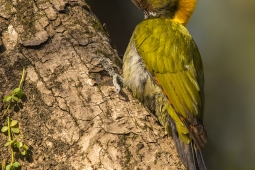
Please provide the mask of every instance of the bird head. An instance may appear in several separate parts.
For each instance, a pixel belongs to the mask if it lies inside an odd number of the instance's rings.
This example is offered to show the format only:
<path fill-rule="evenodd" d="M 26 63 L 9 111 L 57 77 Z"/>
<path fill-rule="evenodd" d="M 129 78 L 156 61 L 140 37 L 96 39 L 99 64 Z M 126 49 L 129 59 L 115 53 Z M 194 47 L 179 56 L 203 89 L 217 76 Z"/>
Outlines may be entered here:
<path fill-rule="evenodd" d="M 184 25 L 187 23 L 195 8 L 197 0 L 132 0 L 144 13 L 145 19 L 150 18 L 156 18 L 161 17 L 170 18 L 174 21 L 178 22 Z"/>

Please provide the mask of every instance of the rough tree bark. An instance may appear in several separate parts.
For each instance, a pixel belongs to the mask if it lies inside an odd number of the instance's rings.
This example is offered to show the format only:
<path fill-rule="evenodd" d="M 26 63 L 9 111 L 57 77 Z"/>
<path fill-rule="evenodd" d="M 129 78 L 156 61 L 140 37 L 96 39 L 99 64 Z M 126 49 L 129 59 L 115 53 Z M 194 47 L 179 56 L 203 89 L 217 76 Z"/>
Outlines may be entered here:
<path fill-rule="evenodd" d="M 116 51 L 112 48 L 108 35 L 104 30 L 85 2 L 81 0 L 0 0 L 0 30 L 1 34 L 0 49 L 0 98 L 10 93 L 12 89 L 18 86 L 23 67 L 27 70 L 23 88 L 27 99 L 22 103 L 23 107 L 17 112 L 10 111 L 11 118 L 19 120 L 20 124 L 21 134 L 25 136 L 24 141 L 29 145 L 31 152 L 27 158 L 16 155 L 17 160 L 22 164 L 22 169 L 51 169 L 75 169 L 79 170 L 87 169 L 183 169 L 176 152 L 172 138 L 165 135 L 164 130 L 159 124 L 156 117 L 146 109 L 124 88 L 124 95 L 118 94 L 112 85 L 110 76 L 103 70 L 96 58 L 91 60 L 93 56 L 109 57 L 116 65 L 116 70 L 120 72 L 120 63 Z M 0 159 L 10 159 L 10 152 L 3 146 L 7 139 L 1 132 L 0 137 Z M 6 123 L 6 117 L 2 116 L 6 105 L 1 102 L 0 107 L 1 111 L 0 128 Z"/>

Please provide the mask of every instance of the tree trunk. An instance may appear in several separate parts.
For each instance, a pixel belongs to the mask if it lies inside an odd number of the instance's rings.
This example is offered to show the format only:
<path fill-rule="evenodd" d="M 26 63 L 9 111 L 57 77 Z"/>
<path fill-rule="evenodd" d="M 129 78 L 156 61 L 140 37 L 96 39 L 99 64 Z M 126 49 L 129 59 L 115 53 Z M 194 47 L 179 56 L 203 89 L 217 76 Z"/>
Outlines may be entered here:
<path fill-rule="evenodd" d="M 141 105 L 127 90 L 123 88 L 124 94 L 117 94 L 112 83 L 112 79 L 102 67 L 94 56 L 106 57 L 111 59 L 116 65 L 116 70 L 120 72 L 121 63 L 116 52 L 110 44 L 110 40 L 103 28 L 86 3 L 80 0 L 0 0 L 0 30 L 1 34 L 0 47 L 0 96 L 2 101 L 4 96 L 9 95 L 13 89 L 19 85 L 22 69 L 26 69 L 25 81 L 22 88 L 26 95 L 26 100 L 22 100 L 22 106 L 19 110 L 11 109 L 7 115 L 14 119 L 18 120 L 24 143 L 29 144 L 30 152 L 26 158 L 16 154 L 16 160 L 21 163 L 23 169 L 51 169 L 75 169 L 79 170 L 98 169 L 184 169 L 180 162 L 172 138 L 165 135 L 163 127 L 158 123 L 157 118 Z M 10 149 L 4 146 L 8 138 L 1 132 L 0 137 L 0 160 L 6 159 L 10 163 Z M 1 112 L 0 128 L 6 124 L 6 116 L 2 115 L 8 105 L 0 103 Z"/>

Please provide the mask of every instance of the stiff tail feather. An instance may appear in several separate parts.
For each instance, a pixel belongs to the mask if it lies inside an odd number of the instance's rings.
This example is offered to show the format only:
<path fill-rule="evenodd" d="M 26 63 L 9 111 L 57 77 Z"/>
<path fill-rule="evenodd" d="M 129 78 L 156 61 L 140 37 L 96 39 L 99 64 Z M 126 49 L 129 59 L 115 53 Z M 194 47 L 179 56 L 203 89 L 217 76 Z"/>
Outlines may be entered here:
<path fill-rule="evenodd" d="M 200 149 L 196 148 L 194 142 L 192 142 L 189 144 L 184 143 L 178 136 L 175 125 L 174 121 L 169 117 L 168 116 L 170 123 L 171 126 L 172 136 L 174 140 L 179 156 L 185 167 L 187 167 L 188 170 L 208 170 L 206 167 L 205 162 L 204 162 L 202 153 Z"/>

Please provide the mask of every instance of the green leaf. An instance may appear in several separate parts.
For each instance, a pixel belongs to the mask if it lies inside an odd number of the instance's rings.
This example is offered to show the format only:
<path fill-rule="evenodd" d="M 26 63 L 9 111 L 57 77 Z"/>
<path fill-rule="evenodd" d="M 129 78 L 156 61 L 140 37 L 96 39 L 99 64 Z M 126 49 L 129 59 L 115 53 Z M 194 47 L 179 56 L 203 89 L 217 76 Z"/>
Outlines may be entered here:
<path fill-rule="evenodd" d="M 12 132 L 17 134 L 21 132 L 20 131 L 19 128 L 11 128 L 11 130 Z"/>
<path fill-rule="evenodd" d="M 28 146 L 24 144 L 23 147 L 25 150 L 29 150 L 29 147 Z"/>
<path fill-rule="evenodd" d="M 2 133 L 3 131 L 3 133 L 8 131 L 8 127 L 7 126 L 3 126 L 1 130 Z"/>
<path fill-rule="evenodd" d="M 11 127 L 13 127 L 18 124 L 18 121 L 16 120 L 12 120 L 10 126 Z"/>
<path fill-rule="evenodd" d="M 24 145 L 23 144 L 22 142 L 16 142 L 17 147 L 20 148 Z"/>
<path fill-rule="evenodd" d="M 17 97 L 20 99 L 23 97 L 24 93 L 20 88 L 15 88 L 12 93 Z"/>
<path fill-rule="evenodd" d="M 7 141 L 9 142 L 6 142 L 4 146 L 10 146 L 8 145 L 12 144 L 12 141 Z"/>
<path fill-rule="evenodd" d="M 15 96 L 11 96 L 13 97 L 11 98 L 17 102 L 19 99 L 19 98 Z"/>
<path fill-rule="evenodd" d="M 25 156 L 27 154 L 27 150 L 24 150 L 20 153 Z"/>
<path fill-rule="evenodd" d="M 6 167 L 6 170 L 11 170 L 12 167 L 9 163 Z"/>
<path fill-rule="evenodd" d="M 12 165 L 12 166 L 17 168 L 21 166 L 19 162 L 14 162 Z"/>
<path fill-rule="evenodd" d="M 15 94 L 19 92 L 19 91 L 23 91 L 19 88 L 15 88 L 12 92 L 12 94 Z"/>
<path fill-rule="evenodd" d="M 3 102 L 7 102 L 11 100 L 12 96 L 5 96 L 3 100 Z"/>
<path fill-rule="evenodd" d="M 24 97 L 24 93 L 25 92 L 21 91 L 15 95 L 20 99 L 22 99 L 23 95 Z"/>

